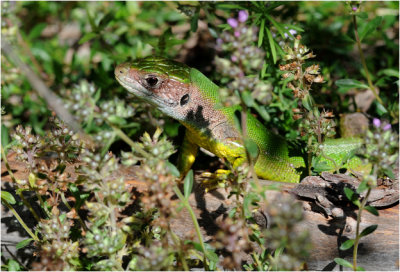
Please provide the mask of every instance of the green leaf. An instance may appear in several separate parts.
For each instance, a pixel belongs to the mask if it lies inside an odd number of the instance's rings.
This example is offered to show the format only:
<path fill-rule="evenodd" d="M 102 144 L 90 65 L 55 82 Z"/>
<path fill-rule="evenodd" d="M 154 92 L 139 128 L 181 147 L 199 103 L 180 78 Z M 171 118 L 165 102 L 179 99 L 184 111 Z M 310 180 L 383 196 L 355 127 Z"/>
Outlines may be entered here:
<path fill-rule="evenodd" d="M 160 55 L 161 53 L 161 55 L 165 54 L 166 47 L 167 41 L 171 38 L 172 34 L 173 36 L 171 27 L 170 27 L 166 30 L 165 30 L 163 34 L 159 37 L 157 49 Z"/>
<path fill-rule="evenodd" d="M 249 138 L 246 138 L 244 142 L 246 150 L 247 150 L 252 160 L 254 160 L 258 157 L 259 153 L 259 149 L 257 143 L 256 145 L 255 141 Z"/>
<path fill-rule="evenodd" d="M 392 170 L 390 169 L 384 169 L 384 174 L 388 177 L 393 180 L 395 179 L 395 176 Z"/>
<path fill-rule="evenodd" d="M 360 238 L 366 236 L 370 234 L 376 230 L 378 226 L 379 225 L 376 224 L 369 226 L 364 229 L 360 234 Z"/>
<path fill-rule="evenodd" d="M 191 169 L 186 176 L 184 180 L 184 197 L 187 199 L 191 193 L 192 192 L 193 184 L 193 170 Z"/>
<path fill-rule="evenodd" d="M 239 5 L 235 4 L 233 4 L 222 2 L 222 3 L 218 1 L 219 2 L 215 2 L 215 3 L 218 7 L 220 9 L 242 9 L 243 7 Z"/>
<path fill-rule="evenodd" d="M 11 258 L 8 262 L 8 271 L 20 271 L 20 266 L 18 262 L 12 259 Z"/>
<path fill-rule="evenodd" d="M 31 241 L 33 241 L 33 238 L 29 238 L 24 240 L 23 240 L 18 243 L 17 242 L 16 248 L 17 250 L 25 247 L 30 244 Z"/>
<path fill-rule="evenodd" d="M 3 123 L 1 126 L 1 145 L 4 149 L 6 153 L 7 152 L 7 148 L 6 148 L 10 141 L 9 134 L 9 130 L 6 126 L 5 127 Z"/>
<path fill-rule="evenodd" d="M 366 206 L 363 208 L 372 214 L 376 216 L 379 216 L 379 212 L 378 211 L 375 207 L 371 206 Z"/>
<path fill-rule="evenodd" d="M 205 253 L 207 259 L 215 263 L 218 263 L 219 259 L 217 254 L 214 252 L 210 250 L 206 250 Z"/>
<path fill-rule="evenodd" d="M 36 176 L 35 174 L 31 172 L 29 175 L 28 180 L 29 180 L 29 184 L 31 188 L 35 188 L 36 186 Z"/>
<path fill-rule="evenodd" d="M 305 108 L 309 111 L 313 111 L 312 110 L 314 106 L 314 102 L 311 96 L 310 95 L 306 95 L 302 100 L 302 103 Z"/>
<path fill-rule="evenodd" d="M 359 35 L 360 41 L 364 40 L 362 39 L 374 32 L 376 28 L 380 25 L 382 21 L 382 17 L 380 15 L 369 22 L 367 24 L 362 30 L 360 30 Z"/>
<path fill-rule="evenodd" d="M 360 202 L 358 198 L 358 196 L 352 189 L 345 187 L 344 190 L 344 192 L 346 196 L 352 203 L 358 207 L 360 207 Z"/>
<path fill-rule="evenodd" d="M 266 61 L 264 59 L 263 66 L 261 72 L 261 78 L 264 78 L 266 74 L 266 72 L 268 65 Z"/>
<path fill-rule="evenodd" d="M 378 75 L 385 75 L 391 77 L 395 77 L 399 78 L 399 70 L 395 69 L 388 68 L 386 69 L 380 70 L 378 73 Z"/>
<path fill-rule="evenodd" d="M 82 44 L 98 36 L 98 34 L 91 32 L 92 33 L 88 33 L 83 36 L 79 41 L 79 44 Z"/>
<path fill-rule="evenodd" d="M 356 14 L 356 16 L 362 19 L 367 19 L 368 17 L 368 13 L 366 12 L 360 12 Z"/>
<path fill-rule="evenodd" d="M 254 104 L 254 100 L 249 91 L 243 91 L 241 94 L 241 96 L 243 100 L 243 102 L 247 105 L 245 106 L 252 107 L 253 107 L 255 103 Z"/>
<path fill-rule="evenodd" d="M 96 32 L 98 29 L 94 21 L 92 16 L 91 15 L 89 11 L 89 6 L 85 6 L 87 7 L 85 9 L 88 20 L 91 26 L 92 31 Z"/>
<path fill-rule="evenodd" d="M 364 271 L 366 270 L 362 267 L 358 267 L 357 266 L 356 271 Z"/>
<path fill-rule="evenodd" d="M 353 266 L 352 264 L 344 259 L 340 258 L 335 258 L 334 261 L 338 264 L 342 266 L 352 268 Z"/>
<path fill-rule="evenodd" d="M 279 33 L 282 37 L 284 39 L 286 39 L 285 32 L 285 31 L 278 22 L 275 21 L 271 16 L 267 15 L 266 16 L 266 17 L 275 27 Z M 291 34 L 289 35 L 293 37 Z"/>
<path fill-rule="evenodd" d="M 261 47 L 263 41 L 265 26 L 265 19 L 262 19 L 261 21 L 261 25 L 259 30 L 258 41 L 258 47 Z"/>
<path fill-rule="evenodd" d="M 242 131 L 241 115 L 241 111 L 239 110 L 235 110 L 234 113 L 234 123 L 236 128 L 240 131 Z"/>
<path fill-rule="evenodd" d="M 387 113 L 388 113 L 387 109 L 380 103 L 376 100 L 374 102 L 376 106 L 376 111 L 379 116 L 381 116 Z"/>
<path fill-rule="evenodd" d="M 351 240 L 348 240 L 341 244 L 340 249 L 341 250 L 346 250 L 350 248 L 354 245 L 355 240 L 353 239 L 349 239 Z"/>
<path fill-rule="evenodd" d="M 180 176 L 180 173 L 176 166 L 171 163 L 168 161 L 166 161 L 166 165 L 169 170 L 169 171 L 173 176 L 178 177 Z"/>
<path fill-rule="evenodd" d="M 246 194 L 243 200 L 243 204 L 244 214 L 246 218 L 250 218 L 252 215 L 252 203 L 259 200 L 259 196 L 255 193 L 250 193 Z"/>
<path fill-rule="evenodd" d="M 268 38 L 271 51 L 273 59 L 274 64 L 276 63 L 277 59 L 275 45 L 272 35 L 269 29 L 268 28 L 264 29 L 266 30 Z"/>
<path fill-rule="evenodd" d="M 360 194 L 366 190 L 368 189 L 367 182 L 367 181 L 365 178 L 360 184 L 357 189 L 356 192 Z"/>
<path fill-rule="evenodd" d="M 185 243 L 189 244 L 193 244 L 193 246 L 197 251 L 202 252 L 203 252 L 202 247 L 200 243 L 189 240 L 186 240 Z"/>
<path fill-rule="evenodd" d="M 116 115 L 112 115 L 107 118 L 107 120 L 113 124 L 121 126 L 125 125 L 127 123 L 126 119 L 125 119 L 121 117 Z"/>
<path fill-rule="evenodd" d="M 352 79 L 339 79 L 341 80 L 337 80 L 335 83 L 338 87 L 351 88 L 356 88 L 367 89 L 369 88 L 368 85 L 362 83 L 356 80 Z"/>
<path fill-rule="evenodd" d="M 5 201 L 10 204 L 13 205 L 17 202 L 16 201 L 12 194 L 6 191 L 3 191 L 2 189 L 1 194 L 1 198 L 4 202 Z"/>
<path fill-rule="evenodd" d="M 41 23 L 37 24 L 33 27 L 28 36 L 28 40 L 32 40 L 40 36 L 42 32 L 47 25 L 46 23 Z"/>
<path fill-rule="evenodd" d="M 198 27 L 199 10 L 198 8 L 197 8 L 196 12 L 192 18 L 191 23 L 191 30 L 192 32 L 196 32 Z"/>
<path fill-rule="evenodd" d="M 292 29 L 300 32 L 304 32 L 304 29 L 296 25 L 288 24 L 282 24 L 283 27 L 287 27 L 289 30 Z"/>
<path fill-rule="evenodd" d="M 213 27 L 209 26 L 208 25 L 208 29 L 211 36 L 216 39 L 220 36 L 219 35 L 215 29 Z"/>
<path fill-rule="evenodd" d="M 109 22 L 113 19 L 114 19 L 114 13 L 110 12 L 111 13 L 108 13 L 99 21 L 98 26 L 99 31 L 100 31 L 106 27 Z"/>
<path fill-rule="evenodd" d="M 257 112 L 265 121 L 269 122 L 271 119 L 271 117 L 266 109 L 267 108 L 263 106 L 259 106 L 258 104 L 255 104 L 254 108 L 255 108 Z"/>

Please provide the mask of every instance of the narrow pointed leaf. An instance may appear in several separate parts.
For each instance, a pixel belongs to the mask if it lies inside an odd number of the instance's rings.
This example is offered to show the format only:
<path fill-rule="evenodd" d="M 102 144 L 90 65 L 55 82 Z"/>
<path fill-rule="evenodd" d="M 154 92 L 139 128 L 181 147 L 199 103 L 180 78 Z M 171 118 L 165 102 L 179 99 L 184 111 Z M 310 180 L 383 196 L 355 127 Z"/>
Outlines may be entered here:
<path fill-rule="evenodd" d="M 265 19 L 262 19 L 260 28 L 259 32 L 258 41 L 258 47 L 261 47 L 263 41 L 264 33 L 265 23 Z"/>
<path fill-rule="evenodd" d="M 372 214 L 376 216 L 379 216 L 379 214 L 378 210 L 374 207 L 370 206 L 367 206 L 363 208 Z"/>
<path fill-rule="evenodd" d="M 190 170 L 186 176 L 184 180 L 184 197 L 187 199 L 192 191 L 193 183 L 193 170 Z"/>
<path fill-rule="evenodd" d="M 354 245 L 355 240 L 353 239 L 349 239 L 351 240 L 348 240 L 341 244 L 340 249 L 341 250 L 346 250 L 350 248 Z"/>
<path fill-rule="evenodd" d="M 344 259 L 340 258 L 335 258 L 334 261 L 338 264 L 342 266 L 351 268 L 353 267 L 352 264 Z"/>
<path fill-rule="evenodd" d="M 367 227 L 361 232 L 360 237 L 366 236 L 370 234 L 376 230 L 378 226 L 379 225 L 374 224 L 376 225 L 372 225 Z"/>
<path fill-rule="evenodd" d="M 12 205 L 16 203 L 16 201 L 12 194 L 6 191 L 1 191 L 1 199 Z"/>
<path fill-rule="evenodd" d="M 273 62 L 276 63 L 277 59 L 275 45 L 272 35 L 269 29 L 268 28 L 264 29 L 266 30 L 268 38 L 271 51 L 273 59 Z"/>

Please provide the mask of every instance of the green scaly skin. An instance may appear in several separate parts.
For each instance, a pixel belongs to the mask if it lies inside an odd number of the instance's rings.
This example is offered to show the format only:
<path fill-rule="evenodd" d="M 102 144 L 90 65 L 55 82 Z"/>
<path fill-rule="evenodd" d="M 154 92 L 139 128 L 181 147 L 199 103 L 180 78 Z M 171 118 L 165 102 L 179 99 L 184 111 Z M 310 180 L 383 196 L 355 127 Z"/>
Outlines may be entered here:
<path fill-rule="evenodd" d="M 129 63 L 124 63 L 117 66 L 115 70 L 115 76 L 119 83 L 131 93 L 154 106 L 167 115 L 177 120 L 187 128 L 178 163 L 178 167 L 183 177 L 189 171 L 195 159 L 199 146 L 230 162 L 234 168 L 239 166 L 246 162 L 246 152 L 242 142 L 241 133 L 234 124 L 234 117 L 235 111 L 241 110 L 240 106 L 223 107 L 218 94 L 219 87 L 197 70 L 175 61 L 159 57 L 152 56 Z M 289 147 L 288 143 L 281 137 L 270 132 L 255 118 L 251 114 L 247 114 L 247 136 L 257 144 L 259 151 L 254 167 L 256 174 L 261 178 L 278 181 L 289 182 L 299 182 L 301 177 L 305 174 L 306 166 L 304 156 L 300 151 Z M 361 143 L 359 139 L 330 139 L 324 142 L 324 156 L 320 159 L 327 162 L 334 170 L 335 165 L 358 171 L 366 170 L 359 159 L 353 159 L 345 165 L 342 165 L 342 160 L 350 151 L 359 147 Z"/>

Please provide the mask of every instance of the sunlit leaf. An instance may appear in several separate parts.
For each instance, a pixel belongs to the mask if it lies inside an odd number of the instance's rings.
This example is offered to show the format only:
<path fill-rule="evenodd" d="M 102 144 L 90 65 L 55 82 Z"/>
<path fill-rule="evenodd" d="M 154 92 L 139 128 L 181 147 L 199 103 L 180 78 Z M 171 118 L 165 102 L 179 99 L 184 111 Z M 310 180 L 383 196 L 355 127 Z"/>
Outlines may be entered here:
<path fill-rule="evenodd" d="M 186 176 L 184 180 L 184 197 L 187 198 L 188 198 L 192 191 L 193 185 L 193 170 L 191 169 Z"/>
<path fill-rule="evenodd" d="M 12 194 L 6 191 L 2 190 L 1 193 L 1 199 L 12 205 L 16 203 L 16 201 Z"/>

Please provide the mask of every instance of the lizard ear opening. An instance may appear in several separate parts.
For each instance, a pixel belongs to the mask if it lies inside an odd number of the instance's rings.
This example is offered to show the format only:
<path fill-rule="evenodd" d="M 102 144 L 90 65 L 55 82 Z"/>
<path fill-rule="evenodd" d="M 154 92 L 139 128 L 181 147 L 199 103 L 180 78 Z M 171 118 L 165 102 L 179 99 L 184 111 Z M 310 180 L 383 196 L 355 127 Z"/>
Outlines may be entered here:
<path fill-rule="evenodd" d="M 180 106 L 182 106 L 186 105 L 189 101 L 190 97 L 189 94 L 186 94 L 182 96 L 180 102 Z"/>

